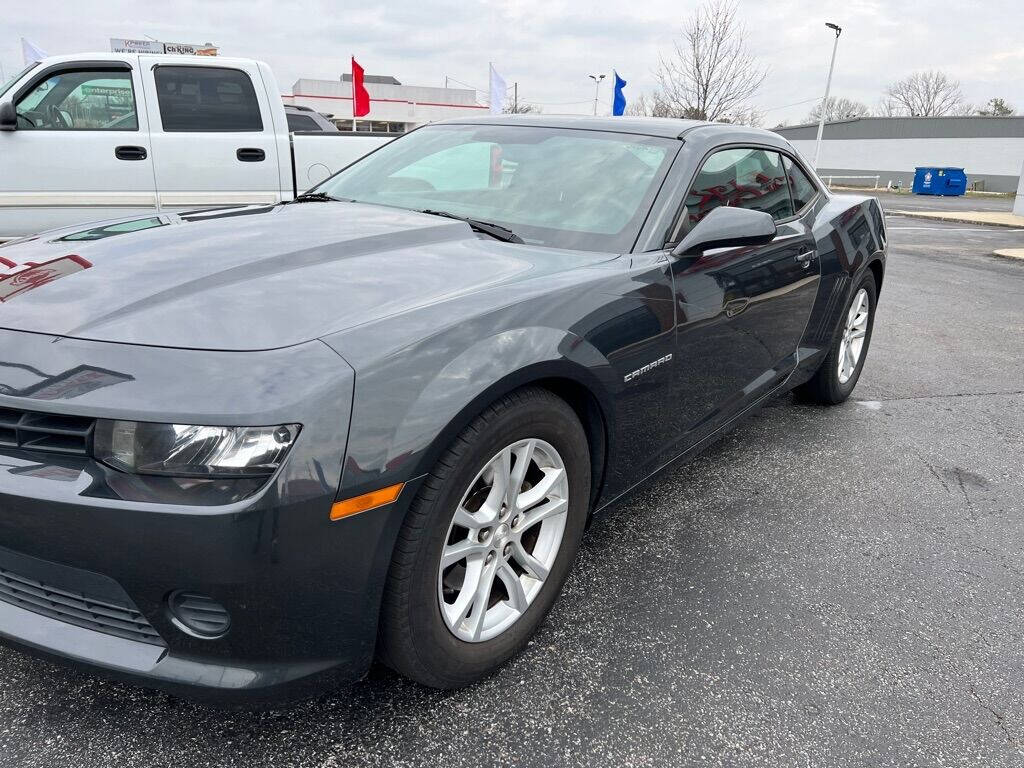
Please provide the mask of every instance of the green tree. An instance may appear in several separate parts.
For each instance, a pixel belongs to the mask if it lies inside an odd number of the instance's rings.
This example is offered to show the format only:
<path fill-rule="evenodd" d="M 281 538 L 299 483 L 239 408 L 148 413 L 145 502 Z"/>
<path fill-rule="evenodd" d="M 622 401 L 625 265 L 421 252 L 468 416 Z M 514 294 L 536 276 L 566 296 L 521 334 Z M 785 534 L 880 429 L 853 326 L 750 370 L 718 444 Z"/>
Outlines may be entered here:
<path fill-rule="evenodd" d="M 1007 103 L 1001 98 L 996 97 L 989 100 L 985 106 L 981 107 L 977 110 L 977 114 L 983 116 L 988 116 L 1003 117 L 1012 116 L 1016 114 L 1015 108 Z"/>

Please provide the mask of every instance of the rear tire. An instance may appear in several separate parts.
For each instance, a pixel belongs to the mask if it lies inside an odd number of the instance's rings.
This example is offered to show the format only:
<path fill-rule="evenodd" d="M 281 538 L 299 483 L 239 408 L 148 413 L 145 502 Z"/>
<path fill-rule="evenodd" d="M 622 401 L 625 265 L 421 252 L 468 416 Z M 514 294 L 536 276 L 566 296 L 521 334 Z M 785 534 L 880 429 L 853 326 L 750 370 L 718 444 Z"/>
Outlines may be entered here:
<path fill-rule="evenodd" d="M 424 482 L 409 511 L 398 538 L 384 596 L 378 643 L 378 658 L 399 673 L 426 686 L 445 689 L 469 685 L 496 671 L 525 645 L 539 627 L 560 592 L 579 547 L 589 510 L 590 460 L 586 435 L 572 407 L 547 390 L 532 387 L 509 394 L 490 406 L 457 436 Z"/>
<path fill-rule="evenodd" d="M 871 338 L 877 300 L 877 290 L 873 274 L 867 270 L 852 292 L 851 299 L 840 318 L 834 335 L 829 353 L 813 377 L 795 389 L 798 396 L 807 401 L 830 405 L 842 403 L 850 396 L 858 381 L 866 359 Z M 858 309 L 862 302 L 866 303 L 866 317 Z M 863 342 L 858 346 L 858 339 Z"/>

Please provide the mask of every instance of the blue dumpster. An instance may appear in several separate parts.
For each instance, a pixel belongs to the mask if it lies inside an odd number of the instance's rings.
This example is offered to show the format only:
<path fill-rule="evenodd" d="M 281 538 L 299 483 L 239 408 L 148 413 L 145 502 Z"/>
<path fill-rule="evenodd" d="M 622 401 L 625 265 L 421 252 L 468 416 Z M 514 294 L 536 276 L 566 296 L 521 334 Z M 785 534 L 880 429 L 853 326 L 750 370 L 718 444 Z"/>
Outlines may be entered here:
<path fill-rule="evenodd" d="M 963 168 L 943 167 L 916 167 L 912 190 L 914 194 L 925 195 L 959 196 L 965 194 L 967 187 L 967 177 Z"/>

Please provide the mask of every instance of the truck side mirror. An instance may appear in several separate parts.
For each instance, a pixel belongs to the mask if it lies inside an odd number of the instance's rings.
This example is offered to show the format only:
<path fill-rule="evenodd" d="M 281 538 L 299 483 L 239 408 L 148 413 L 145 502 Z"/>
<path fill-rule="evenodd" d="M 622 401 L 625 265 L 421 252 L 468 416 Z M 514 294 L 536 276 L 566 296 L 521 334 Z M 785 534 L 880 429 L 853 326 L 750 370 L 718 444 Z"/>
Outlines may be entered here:
<path fill-rule="evenodd" d="M 0 104 L 0 131 L 13 131 L 17 129 L 17 115 L 13 102 L 7 101 Z"/>

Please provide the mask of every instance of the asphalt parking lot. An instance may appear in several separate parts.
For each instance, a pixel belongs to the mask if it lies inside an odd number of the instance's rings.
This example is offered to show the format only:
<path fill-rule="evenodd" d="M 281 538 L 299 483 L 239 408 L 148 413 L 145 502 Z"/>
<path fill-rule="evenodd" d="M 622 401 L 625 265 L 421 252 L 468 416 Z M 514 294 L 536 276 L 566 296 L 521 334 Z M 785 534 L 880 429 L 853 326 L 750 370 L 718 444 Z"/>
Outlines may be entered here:
<path fill-rule="evenodd" d="M 0 648 L 0 765 L 5 766 L 603 766 L 1008 766 L 1024 764 L 1024 369 L 1024 264 L 989 256 L 993 248 L 1024 244 L 1024 233 L 890 217 L 891 257 L 865 373 L 850 403 L 829 410 L 781 399 L 688 465 L 675 467 L 595 522 L 562 598 L 528 651 L 495 677 L 472 689 L 445 693 L 422 689 L 377 668 L 365 682 L 280 711 L 226 713 L 154 693 L 100 681 Z"/>

